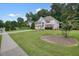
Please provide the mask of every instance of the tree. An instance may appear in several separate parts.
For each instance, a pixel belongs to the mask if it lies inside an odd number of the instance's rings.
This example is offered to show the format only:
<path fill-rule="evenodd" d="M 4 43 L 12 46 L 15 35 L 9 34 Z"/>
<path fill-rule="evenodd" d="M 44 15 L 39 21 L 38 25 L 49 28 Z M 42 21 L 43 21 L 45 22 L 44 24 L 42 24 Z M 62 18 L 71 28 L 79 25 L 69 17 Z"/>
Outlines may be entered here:
<path fill-rule="evenodd" d="M 48 10 L 44 9 L 43 9 L 39 11 L 38 10 L 37 14 L 39 17 L 43 17 L 50 16 L 50 12 Z"/>
<path fill-rule="evenodd" d="M 60 16 L 61 18 L 61 12 L 64 4 L 57 3 L 53 3 L 51 6 L 51 11 L 50 9 L 51 16 L 55 17 L 58 21 L 61 21 Z"/>
<path fill-rule="evenodd" d="M 15 21 L 11 21 L 11 30 L 16 30 L 17 24 L 17 22 Z"/>
<path fill-rule="evenodd" d="M 18 27 L 16 26 L 18 25 L 16 21 L 11 21 L 11 23 L 14 27 Z"/>
<path fill-rule="evenodd" d="M 38 20 L 40 17 L 44 17 L 49 16 L 51 15 L 51 11 L 50 13 L 49 11 L 45 9 L 42 9 L 36 13 L 35 14 L 31 12 L 27 13 L 26 12 L 27 21 L 31 21 L 30 20 L 34 22 Z"/>
<path fill-rule="evenodd" d="M 11 21 L 6 21 L 5 24 L 5 30 L 7 31 L 11 30 Z"/>
<path fill-rule="evenodd" d="M 60 13 L 60 18 L 59 16 L 61 27 L 62 32 L 63 30 L 64 36 L 65 37 L 67 38 L 68 36 L 69 31 L 73 29 L 74 29 L 75 25 L 78 26 L 79 26 L 77 22 L 79 22 L 74 19 L 77 17 L 75 17 L 77 13 L 77 9 L 78 5 L 74 4 L 52 4 L 52 9 L 50 10 L 52 10 L 54 15 L 52 16 L 57 17 L 58 17 L 56 14 Z M 61 6 L 63 7 L 60 7 Z M 57 16 L 54 16 L 55 15 Z"/>
<path fill-rule="evenodd" d="M 18 26 L 19 28 L 26 27 L 26 25 L 23 18 L 19 17 L 17 18 Z"/>
<path fill-rule="evenodd" d="M 34 24 L 33 26 L 34 22 L 38 20 L 38 15 L 36 14 L 32 14 L 34 13 L 30 12 L 26 14 L 27 22 L 28 26 L 31 28 L 32 28 L 32 25 L 34 29 Z"/>
<path fill-rule="evenodd" d="M 68 37 L 68 32 L 73 29 L 74 29 L 75 26 L 73 25 L 78 25 L 79 26 L 76 22 L 75 17 L 76 13 L 75 4 L 69 4 L 65 5 L 65 6 L 64 10 L 63 8 L 62 19 L 67 19 L 63 21 L 64 25 L 62 27 L 63 31 L 64 29 L 65 37 Z M 64 28 L 63 29 L 63 27 L 64 27 Z"/>
<path fill-rule="evenodd" d="M 31 12 L 27 13 L 26 12 L 26 16 L 28 23 L 30 21 L 34 21 L 34 22 L 38 20 L 38 18 L 39 18 L 37 14 L 34 14 Z"/>
<path fill-rule="evenodd" d="M 2 20 L 0 20 L 0 28 L 3 28 L 4 26 L 4 24 Z"/>

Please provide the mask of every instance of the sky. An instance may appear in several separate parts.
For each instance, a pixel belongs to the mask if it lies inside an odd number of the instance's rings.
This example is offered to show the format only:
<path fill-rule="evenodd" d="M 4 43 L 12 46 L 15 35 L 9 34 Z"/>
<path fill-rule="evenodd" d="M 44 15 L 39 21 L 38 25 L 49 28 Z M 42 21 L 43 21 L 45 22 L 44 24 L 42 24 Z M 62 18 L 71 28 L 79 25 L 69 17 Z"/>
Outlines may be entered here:
<path fill-rule="evenodd" d="M 29 12 L 31 12 L 35 13 L 42 9 L 46 9 L 50 10 L 50 5 L 52 4 L 48 3 L 0 3 L 0 19 L 4 21 L 11 20 L 9 21 L 16 20 L 17 20 L 18 17 L 21 17 L 25 19 L 26 20 L 25 14 Z"/>

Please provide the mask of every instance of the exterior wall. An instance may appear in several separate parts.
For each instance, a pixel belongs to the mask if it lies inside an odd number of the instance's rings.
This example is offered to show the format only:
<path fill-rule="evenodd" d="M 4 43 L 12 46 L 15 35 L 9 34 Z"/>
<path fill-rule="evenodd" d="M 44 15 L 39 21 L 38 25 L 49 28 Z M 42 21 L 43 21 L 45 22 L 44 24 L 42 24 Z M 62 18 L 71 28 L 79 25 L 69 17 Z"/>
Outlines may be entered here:
<path fill-rule="evenodd" d="M 45 21 L 41 22 L 41 29 L 45 29 L 45 22 L 43 22 Z"/>
<path fill-rule="evenodd" d="M 35 29 L 37 30 L 41 29 L 45 29 L 45 19 L 43 17 L 39 17 L 41 18 L 35 23 Z"/>
<path fill-rule="evenodd" d="M 52 27 L 52 29 L 59 29 L 59 22 L 55 19 L 52 20 L 48 23 L 46 22 L 44 18 L 40 17 L 40 18 L 35 24 L 35 28 L 36 30 L 45 29 L 46 26 L 49 25 L 48 27 Z"/>
<path fill-rule="evenodd" d="M 42 24 L 35 24 L 35 29 L 37 30 L 41 29 L 45 29 L 45 23 L 43 22 L 40 23 Z"/>
<path fill-rule="evenodd" d="M 36 31 L 37 30 L 40 30 L 41 29 L 40 26 L 35 26 Z"/>
<path fill-rule="evenodd" d="M 51 28 L 55 29 L 59 29 L 59 22 L 55 20 L 52 20 L 51 23 L 53 27 Z"/>
<path fill-rule="evenodd" d="M 53 29 L 59 29 L 59 24 L 54 24 Z"/>

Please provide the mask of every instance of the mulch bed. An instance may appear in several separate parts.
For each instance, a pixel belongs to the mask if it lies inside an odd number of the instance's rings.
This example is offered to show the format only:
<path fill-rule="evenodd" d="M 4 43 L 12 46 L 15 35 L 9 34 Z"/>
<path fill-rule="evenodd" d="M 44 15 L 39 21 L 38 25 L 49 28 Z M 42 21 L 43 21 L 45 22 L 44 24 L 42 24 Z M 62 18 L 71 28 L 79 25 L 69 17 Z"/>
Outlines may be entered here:
<path fill-rule="evenodd" d="M 76 39 L 70 38 L 65 38 L 62 36 L 42 36 L 41 39 L 50 43 L 61 44 L 61 45 L 72 46 L 77 46 L 78 45 L 78 41 Z"/>

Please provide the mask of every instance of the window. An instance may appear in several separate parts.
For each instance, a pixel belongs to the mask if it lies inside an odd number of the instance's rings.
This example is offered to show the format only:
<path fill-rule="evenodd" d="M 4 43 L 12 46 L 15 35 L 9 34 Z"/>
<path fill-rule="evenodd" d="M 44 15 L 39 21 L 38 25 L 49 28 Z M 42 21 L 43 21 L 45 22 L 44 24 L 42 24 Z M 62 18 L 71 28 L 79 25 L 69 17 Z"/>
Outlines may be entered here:
<path fill-rule="evenodd" d="M 42 22 L 42 28 L 44 26 L 44 22 Z"/>

